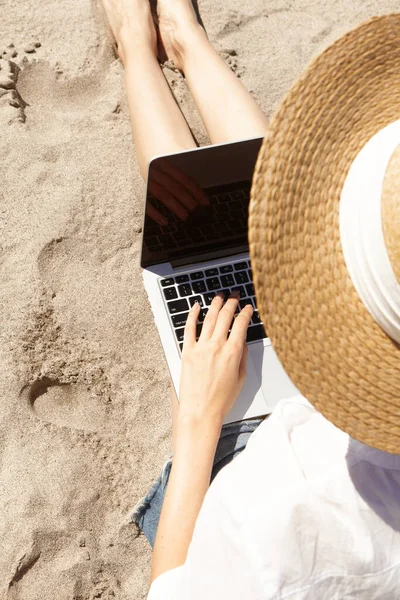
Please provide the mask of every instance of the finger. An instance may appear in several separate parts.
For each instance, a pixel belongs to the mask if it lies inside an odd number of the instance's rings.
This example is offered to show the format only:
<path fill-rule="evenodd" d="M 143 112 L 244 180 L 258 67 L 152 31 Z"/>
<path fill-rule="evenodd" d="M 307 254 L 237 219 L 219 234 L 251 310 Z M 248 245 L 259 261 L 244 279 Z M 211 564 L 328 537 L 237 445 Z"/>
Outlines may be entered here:
<path fill-rule="evenodd" d="M 186 208 L 177 201 L 169 191 L 157 183 L 156 181 L 152 180 L 148 186 L 150 193 L 154 196 L 172 212 L 179 218 L 183 221 L 185 221 L 189 215 L 189 213 Z"/>
<path fill-rule="evenodd" d="M 202 330 L 200 335 L 200 339 L 209 339 L 213 334 L 218 317 L 224 303 L 224 296 L 221 294 L 217 294 L 213 299 L 210 306 L 203 323 Z"/>
<path fill-rule="evenodd" d="M 244 381 L 246 377 L 247 367 L 248 347 L 246 343 L 244 343 L 243 348 L 243 350 L 239 366 L 239 379 Z"/>
<path fill-rule="evenodd" d="M 241 345 L 245 342 L 246 338 L 247 331 L 253 312 L 253 307 L 250 303 L 242 309 L 235 319 L 231 332 L 229 339 L 229 343 Z"/>
<path fill-rule="evenodd" d="M 158 223 L 158 224 L 162 226 L 168 224 L 168 220 L 149 202 L 147 204 L 146 211 L 146 215 L 151 219 Z"/>
<path fill-rule="evenodd" d="M 179 181 L 190 193 L 193 198 L 200 204 L 205 206 L 210 204 L 210 202 L 207 195 L 204 191 L 195 181 L 195 180 L 186 173 L 178 169 L 169 162 L 165 161 L 160 165 L 159 165 L 164 172 L 167 173 L 177 181 Z"/>
<path fill-rule="evenodd" d="M 154 172 L 153 173 L 153 182 L 158 184 L 165 189 L 167 189 L 172 196 L 189 211 L 193 211 L 198 205 L 198 203 L 188 190 L 178 181 L 172 177 L 159 170 Z"/>
<path fill-rule="evenodd" d="M 184 335 L 183 350 L 188 347 L 192 346 L 196 341 L 196 326 L 200 310 L 200 304 L 196 302 L 192 307 L 188 315 L 184 331 Z"/>
<path fill-rule="evenodd" d="M 227 339 L 229 330 L 231 326 L 238 303 L 238 296 L 231 296 L 227 300 L 218 317 L 214 330 L 213 337 L 217 339 Z"/>

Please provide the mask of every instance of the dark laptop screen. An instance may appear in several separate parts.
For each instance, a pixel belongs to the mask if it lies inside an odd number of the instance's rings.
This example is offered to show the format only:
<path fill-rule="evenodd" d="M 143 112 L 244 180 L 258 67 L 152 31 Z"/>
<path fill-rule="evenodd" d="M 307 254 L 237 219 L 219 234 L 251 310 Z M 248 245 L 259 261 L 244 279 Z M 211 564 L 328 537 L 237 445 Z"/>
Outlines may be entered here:
<path fill-rule="evenodd" d="M 151 163 L 149 169 L 143 236 L 141 266 L 146 267 L 168 261 L 182 264 L 226 256 L 248 250 L 247 227 L 249 195 L 253 173 L 262 138 L 258 138 L 219 146 L 207 146 L 196 150 L 154 159 Z"/>

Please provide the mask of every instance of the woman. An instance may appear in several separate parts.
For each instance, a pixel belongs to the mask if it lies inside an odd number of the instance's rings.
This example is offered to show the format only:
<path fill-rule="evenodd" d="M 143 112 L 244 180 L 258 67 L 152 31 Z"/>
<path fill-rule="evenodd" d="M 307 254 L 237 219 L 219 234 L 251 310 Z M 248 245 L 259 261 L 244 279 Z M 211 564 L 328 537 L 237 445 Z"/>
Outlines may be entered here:
<path fill-rule="evenodd" d="M 223 417 L 234 403 L 245 377 L 246 355 L 245 334 L 253 310 L 246 306 L 237 317 L 228 340 L 227 335 L 238 299 L 217 297 L 209 310 L 198 343 L 195 332 L 199 306 L 192 307 L 185 330 L 179 403 L 174 406 L 174 460 L 135 515 L 142 524 L 153 509 L 148 498 L 161 500 L 168 480 L 154 547 L 150 598 L 322 598 L 393 599 L 399 597 L 400 565 L 400 286 L 400 124 L 400 15 L 372 20 L 338 41 L 311 64 L 277 111 L 268 131 L 265 116 L 209 43 L 188 0 L 164 0 L 158 3 L 158 35 L 169 59 L 184 73 L 213 144 L 266 134 L 253 181 L 249 234 L 258 304 L 277 353 L 293 381 L 315 407 L 302 397 L 281 402 L 267 421 L 243 424 L 234 434 L 255 431 L 244 451 L 220 472 L 207 493 L 217 448 L 218 460 L 226 429 L 218 446 Z M 157 37 L 147 0 L 103 0 L 126 72 L 126 84 L 138 159 L 143 175 L 152 156 L 194 147 L 195 144 L 157 63 Z M 147 527 L 158 520 L 158 514 L 148 517 Z"/>
<path fill-rule="evenodd" d="M 148 164 L 153 157 L 196 147 L 192 134 L 171 92 L 158 62 L 160 49 L 183 73 L 207 130 L 211 143 L 217 144 L 265 135 L 267 127 L 267 119 L 257 104 L 209 42 L 204 30 L 198 22 L 190 0 L 158 2 L 157 11 L 158 39 L 148 0 L 103 1 L 109 22 L 118 46 L 118 53 L 126 69 L 126 87 L 136 152 L 142 175 L 146 177 Z M 221 430 L 221 419 L 233 404 L 244 381 L 246 354 L 245 340 L 247 327 L 252 315 L 252 306 L 246 307 L 236 321 L 235 331 L 229 344 L 225 344 L 225 330 L 231 322 L 238 303 L 237 298 L 232 298 L 224 305 L 223 298 L 218 295 L 212 305 L 205 327 L 202 341 L 209 337 L 219 315 L 220 343 L 230 352 L 236 339 L 235 365 L 218 352 L 218 361 L 213 361 L 207 343 L 200 358 L 196 353 L 192 359 L 197 367 L 207 360 L 207 381 L 202 374 L 195 384 L 193 368 L 187 368 L 186 385 L 184 372 L 180 394 L 180 411 L 175 395 L 173 399 L 173 446 L 176 465 L 178 457 L 176 450 L 178 423 L 185 420 L 184 385 L 188 388 L 190 405 L 197 401 L 191 392 L 196 389 L 204 396 L 202 389 L 210 389 L 207 406 L 202 406 L 202 412 L 207 418 L 206 426 L 209 442 L 204 446 L 204 431 L 199 431 L 199 441 L 190 433 L 195 453 L 191 455 L 185 442 L 186 464 L 194 475 L 193 462 L 209 456 L 202 466 L 204 472 L 193 480 L 185 479 L 185 485 L 196 491 L 196 499 L 189 513 L 186 501 L 183 507 L 175 496 L 171 501 L 177 511 L 179 523 L 175 524 L 168 519 L 179 547 L 179 556 L 185 556 L 191 533 L 182 529 L 182 513 L 188 511 L 188 518 L 194 522 L 205 491 L 209 484 L 215 449 Z M 218 461 L 212 475 L 243 449 L 249 436 L 261 421 L 256 419 L 223 428 L 225 443 L 221 441 L 218 451 Z M 145 500 L 135 518 L 140 524 L 150 542 L 154 542 L 160 507 L 155 508 L 154 488 L 151 494 L 153 511 L 149 512 L 149 497 Z M 156 545 L 153 562 L 153 579 L 163 567 L 157 558 L 158 554 Z M 189 325 L 196 323 L 200 307 L 196 304 L 190 315 Z M 173 550 L 170 542 L 168 553 L 162 560 L 172 558 Z M 190 356 L 187 351 L 189 340 L 186 335 L 186 364 Z M 179 497 L 187 496 L 184 490 L 178 490 Z M 176 538 L 178 533 L 183 537 L 182 542 Z M 208 422 L 210 418 L 212 425 L 213 435 Z M 168 473 L 171 465 L 164 470 Z M 143 512 L 146 505 L 148 514 Z"/>

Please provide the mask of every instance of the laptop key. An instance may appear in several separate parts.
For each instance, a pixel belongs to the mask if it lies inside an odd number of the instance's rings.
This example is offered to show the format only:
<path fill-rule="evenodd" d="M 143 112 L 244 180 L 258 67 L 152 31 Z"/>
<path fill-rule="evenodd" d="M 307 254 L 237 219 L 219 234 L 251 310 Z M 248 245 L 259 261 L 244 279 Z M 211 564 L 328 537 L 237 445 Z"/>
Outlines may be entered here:
<path fill-rule="evenodd" d="M 204 277 L 204 273 L 201 271 L 197 272 L 194 272 L 190 274 L 191 281 L 192 280 L 196 280 L 203 279 Z"/>
<path fill-rule="evenodd" d="M 234 266 L 235 271 L 238 271 L 247 270 L 248 264 L 247 266 L 247 262 L 238 262 L 240 263 L 236 263 Z"/>
<path fill-rule="evenodd" d="M 181 299 L 170 302 L 167 303 L 168 309 L 170 313 L 170 314 L 174 314 L 186 311 L 188 311 L 189 307 L 187 300 L 185 298 Z"/>
<path fill-rule="evenodd" d="M 192 290 L 191 284 L 186 283 L 178 286 L 179 295 L 182 297 L 189 296 L 193 293 Z"/>
<path fill-rule="evenodd" d="M 248 276 L 246 271 L 235 272 L 234 276 L 237 284 L 243 284 L 248 282 L 249 280 Z"/>
<path fill-rule="evenodd" d="M 162 287 L 166 287 L 170 286 L 174 284 L 174 279 L 172 278 L 166 278 L 161 280 L 161 285 Z"/>
<path fill-rule="evenodd" d="M 221 278 L 221 284 L 225 287 L 230 287 L 235 285 L 235 282 L 232 275 L 230 274 L 226 274 L 228 275 L 222 275 Z"/>
<path fill-rule="evenodd" d="M 177 291 L 176 291 L 175 287 L 168 287 L 163 290 L 164 296 L 167 301 L 170 300 L 172 300 L 178 297 Z"/>
<path fill-rule="evenodd" d="M 257 310 L 256 310 L 253 312 L 252 321 L 254 324 L 258 324 L 261 323 L 261 319 L 259 314 Z"/>
<path fill-rule="evenodd" d="M 184 312 L 186 313 L 182 313 L 175 315 L 174 314 L 171 318 L 173 324 L 175 328 L 179 327 L 183 327 L 186 325 L 187 315 L 188 317 L 188 312 Z"/>
<path fill-rule="evenodd" d="M 183 343 L 179 343 L 179 348 L 182 353 L 183 347 Z"/>
<path fill-rule="evenodd" d="M 249 296 L 254 296 L 255 294 L 254 286 L 253 283 L 250 283 L 246 285 L 246 289 Z"/>
<path fill-rule="evenodd" d="M 249 327 L 247 331 L 246 342 L 250 342 L 260 340 L 267 337 L 263 326 L 260 324 L 261 325 L 256 325 Z"/>
<path fill-rule="evenodd" d="M 189 299 L 190 305 L 192 306 L 197 302 L 201 305 L 199 306 L 203 306 L 203 300 L 201 296 L 194 296 L 190 298 Z"/>
<path fill-rule="evenodd" d="M 200 311 L 198 319 L 199 323 L 203 323 L 203 322 L 208 311 L 208 308 L 202 308 Z"/>
<path fill-rule="evenodd" d="M 231 291 L 228 289 L 223 289 L 218 291 L 219 294 L 223 294 L 224 298 L 224 302 L 225 301 L 231 296 Z"/>
<path fill-rule="evenodd" d="M 184 275 L 180 275 L 175 277 L 176 283 L 179 284 L 184 283 L 189 281 L 189 275 L 185 274 Z"/>
<path fill-rule="evenodd" d="M 203 298 L 206 305 L 209 306 L 211 303 L 216 294 L 211 292 L 204 294 Z"/>
<path fill-rule="evenodd" d="M 184 328 L 180 328 L 175 330 L 176 337 L 178 341 L 178 342 L 182 342 L 184 337 Z"/>
<path fill-rule="evenodd" d="M 250 298 L 246 298 L 244 299 L 240 299 L 239 302 L 240 309 L 242 309 L 246 307 L 244 306 L 251 305 L 252 307 L 252 303 Z"/>
<path fill-rule="evenodd" d="M 206 277 L 210 277 L 217 276 L 218 274 L 218 269 L 216 268 L 213 268 L 205 270 L 205 275 Z"/>
<path fill-rule="evenodd" d="M 244 287 L 242 286 L 237 286 L 233 288 L 232 287 L 232 292 L 234 292 L 237 294 L 239 294 L 239 297 L 242 298 L 246 297 L 246 293 Z"/>
<path fill-rule="evenodd" d="M 233 271 L 233 269 L 232 265 L 224 265 L 219 268 L 220 273 L 225 274 Z"/>
<path fill-rule="evenodd" d="M 203 293 L 207 291 L 206 288 L 204 281 L 196 281 L 192 283 L 193 291 L 193 292 L 198 293 Z"/>
<path fill-rule="evenodd" d="M 218 290 L 218 287 L 219 289 L 221 285 L 218 277 L 213 277 L 206 280 L 208 290 L 212 291 L 213 290 Z"/>

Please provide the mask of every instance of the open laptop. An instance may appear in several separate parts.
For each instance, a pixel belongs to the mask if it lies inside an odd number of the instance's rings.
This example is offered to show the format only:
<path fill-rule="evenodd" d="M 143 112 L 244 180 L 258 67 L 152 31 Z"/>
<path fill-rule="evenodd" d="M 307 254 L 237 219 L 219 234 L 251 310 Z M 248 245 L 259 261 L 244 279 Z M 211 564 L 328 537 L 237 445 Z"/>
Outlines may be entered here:
<path fill-rule="evenodd" d="M 239 291 L 241 307 L 251 302 L 255 309 L 246 337 L 249 349 L 246 382 L 236 404 L 225 419 L 225 423 L 268 414 L 280 399 L 291 397 L 300 394 L 285 372 L 274 351 L 258 314 L 252 278 L 248 244 L 248 204 L 253 173 L 262 138 L 257 138 L 232 143 L 203 147 L 153 159 L 149 165 L 141 261 L 144 283 L 159 333 L 174 386 L 178 392 L 179 386 L 184 327 L 189 309 L 196 300 L 202 305 L 197 330 L 199 336 L 205 315 L 214 295 L 221 290 L 227 296 L 234 290 Z"/>

